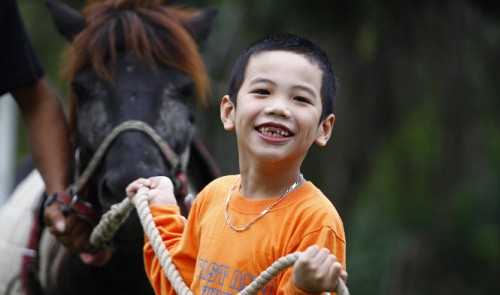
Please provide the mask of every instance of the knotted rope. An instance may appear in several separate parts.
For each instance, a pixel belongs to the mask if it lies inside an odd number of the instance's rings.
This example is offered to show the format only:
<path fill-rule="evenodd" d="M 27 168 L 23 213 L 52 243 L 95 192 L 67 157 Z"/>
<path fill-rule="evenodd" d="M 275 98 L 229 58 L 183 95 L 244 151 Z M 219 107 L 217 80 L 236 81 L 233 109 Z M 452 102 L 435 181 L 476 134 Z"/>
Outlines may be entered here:
<path fill-rule="evenodd" d="M 166 276 L 178 295 L 194 295 L 185 283 L 172 261 L 172 259 L 165 246 L 151 214 L 149 207 L 147 195 L 149 190 L 145 187 L 141 187 L 137 192 L 131 203 L 127 197 L 121 202 L 112 206 L 110 210 L 102 216 L 100 221 L 91 234 L 90 241 L 94 246 L 101 247 L 108 249 L 112 238 L 119 227 L 124 221 L 134 206 L 137 210 L 141 223 L 146 234 L 153 247 L 154 252 L 158 258 Z M 265 270 L 249 285 L 242 290 L 238 295 L 251 295 L 255 294 L 263 288 L 266 284 L 283 271 L 294 264 L 300 256 L 302 252 L 295 252 L 280 258 Z M 342 279 L 339 279 L 336 288 L 337 295 L 349 295 L 348 289 Z"/>

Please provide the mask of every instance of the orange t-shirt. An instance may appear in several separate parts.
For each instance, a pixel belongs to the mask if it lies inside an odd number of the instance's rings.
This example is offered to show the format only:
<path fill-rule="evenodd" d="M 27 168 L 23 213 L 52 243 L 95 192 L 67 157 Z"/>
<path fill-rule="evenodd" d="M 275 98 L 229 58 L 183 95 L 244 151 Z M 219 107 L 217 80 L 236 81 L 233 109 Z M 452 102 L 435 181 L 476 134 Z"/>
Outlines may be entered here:
<path fill-rule="evenodd" d="M 311 245 L 328 248 L 345 268 L 345 234 L 340 216 L 330 201 L 312 183 L 308 182 L 291 192 L 265 215 L 244 232 L 237 232 L 230 228 L 225 218 L 225 208 L 228 191 L 240 180 L 237 174 L 216 179 L 200 192 L 194 203 L 186 224 L 177 206 L 150 205 L 150 208 L 165 245 L 181 275 L 194 294 L 236 294 L 249 284 L 257 276 L 279 258 L 297 251 L 304 251 Z M 258 215 L 268 206 L 280 197 L 263 200 L 250 200 L 239 194 L 239 189 L 234 190 L 229 205 L 229 214 L 232 224 L 241 228 Z M 175 294 L 161 267 L 149 241 L 146 239 L 144 250 L 145 269 L 156 294 Z M 259 294 L 307 294 L 296 287 L 291 278 L 293 269 L 289 268 L 271 281 Z"/>

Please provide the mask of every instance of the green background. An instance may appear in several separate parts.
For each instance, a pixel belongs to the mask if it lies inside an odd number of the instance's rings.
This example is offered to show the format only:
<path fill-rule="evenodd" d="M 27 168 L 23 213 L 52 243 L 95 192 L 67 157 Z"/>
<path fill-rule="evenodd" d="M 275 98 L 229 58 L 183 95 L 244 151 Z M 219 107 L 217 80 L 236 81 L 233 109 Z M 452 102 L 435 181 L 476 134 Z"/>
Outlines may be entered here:
<path fill-rule="evenodd" d="M 223 131 L 218 114 L 219 99 L 225 94 L 231 65 L 239 51 L 261 36 L 274 32 L 288 32 L 303 35 L 323 47 L 329 54 L 336 68 L 340 86 L 333 137 L 326 148 L 312 148 L 303 168 L 304 176 L 315 183 L 332 201 L 342 216 L 347 236 L 348 285 L 352 294 L 499 294 L 500 285 L 500 1 L 451 0 L 427 1 L 385 1 L 363 0 L 344 1 L 254 0 L 193 1 L 179 2 L 194 7 L 214 6 L 220 9 L 212 33 L 202 49 L 212 84 L 212 95 L 209 105 L 198 108 L 198 132 L 225 174 L 237 172 L 237 155 L 234 134 Z M 67 98 L 67 85 L 60 85 L 58 74 L 62 50 L 68 43 L 58 35 L 42 0 L 18 0 L 29 34 L 47 71 L 49 79 L 64 105 Z M 22 122 L 19 126 L 19 143 L 18 159 L 27 154 Z M 76 9 L 83 7 L 84 1 L 67 0 Z"/>

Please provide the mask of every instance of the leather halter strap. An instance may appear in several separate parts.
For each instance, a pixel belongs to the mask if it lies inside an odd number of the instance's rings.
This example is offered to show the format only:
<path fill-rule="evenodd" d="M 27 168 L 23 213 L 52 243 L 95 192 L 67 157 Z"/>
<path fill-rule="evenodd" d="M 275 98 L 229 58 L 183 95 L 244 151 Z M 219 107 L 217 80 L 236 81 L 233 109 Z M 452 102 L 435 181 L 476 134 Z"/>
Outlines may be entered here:
<path fill-rule="evenodd" d="M 78 199 L 77 195 L 72 196 L 66 193 L 55 193 L 47 198 L 44 203 L 44 208 L 49 206 L 55 201 L 59 201 L 61 204 L 60 209 L 65 215 L 69 211 L 73 212 L 79 217 L 85 220 L 94 226 L 98 224 L 101 217 L 96 213 L 91 204 L 82 200 Z"/>

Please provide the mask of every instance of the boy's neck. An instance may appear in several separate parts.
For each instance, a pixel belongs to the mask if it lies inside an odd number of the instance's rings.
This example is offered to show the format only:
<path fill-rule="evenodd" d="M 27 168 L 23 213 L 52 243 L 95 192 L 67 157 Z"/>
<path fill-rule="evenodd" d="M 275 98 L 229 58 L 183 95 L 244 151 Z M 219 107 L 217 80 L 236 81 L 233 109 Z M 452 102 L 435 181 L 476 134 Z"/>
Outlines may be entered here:
<path fill-rule="evenodd" d="M 240 194 L 249 199 L 265 199 L 272 198 L 283 195 L 291 185 L 299 179 L 300 175 L 300 167 L 293 169 L 284 169 L 267 171 L 260 169 L 249 169 L 241 171 L 241 181 Z M 299 186 L 303 184 L 305 181 L 301 179 Z"/>

